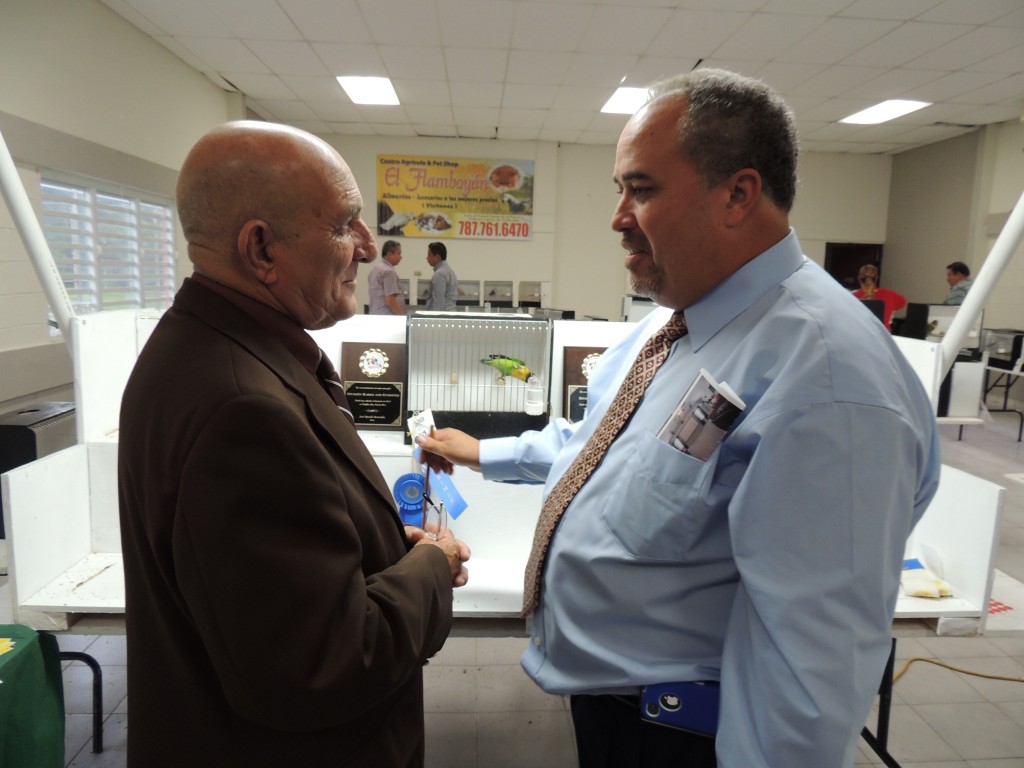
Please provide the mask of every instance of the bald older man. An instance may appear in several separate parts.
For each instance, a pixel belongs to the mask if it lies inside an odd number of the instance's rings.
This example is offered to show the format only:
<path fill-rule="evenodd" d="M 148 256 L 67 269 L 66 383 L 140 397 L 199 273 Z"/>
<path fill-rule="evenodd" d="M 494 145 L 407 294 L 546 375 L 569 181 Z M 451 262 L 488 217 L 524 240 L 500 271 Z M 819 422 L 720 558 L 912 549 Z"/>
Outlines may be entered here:
<path fill-rule="evenodd" d="M 194 270 L 147 342 L 126 389 L 121 410 L 119 487 L 127 599 L 129 766 L 374 766 L 420 766 L 425 760 L 421 665 L 440 649 L 451 626 L 452 588 L 466 583 L 468 548 L 448 534 L 436 542 L 401 524 L 387 485 L 345 411 L 322 380 L 329 366 L 305 329 L 325 328 L 354 314 L 357 266 L 376 257 L 374 238 L 361 217 L 362 198 L 347 164 L 330 145 L 304 132 L 263 123 L 239 122 L 219 126 L 200 139 L 185 160 L 178 183 L 177 205 Z"/>

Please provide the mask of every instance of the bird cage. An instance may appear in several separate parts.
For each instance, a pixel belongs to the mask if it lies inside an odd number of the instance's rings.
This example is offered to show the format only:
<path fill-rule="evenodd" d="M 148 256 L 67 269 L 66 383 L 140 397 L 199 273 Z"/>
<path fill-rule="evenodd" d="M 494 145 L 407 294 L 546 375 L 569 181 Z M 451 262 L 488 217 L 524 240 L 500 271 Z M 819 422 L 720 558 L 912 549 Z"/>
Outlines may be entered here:
<path fill-rule="evenodd" d="M 543 428 L 548 419 L 552 328 L 550 320 L 515 314 L 471 314 L 461 313 L 415 313 L 407 323 L 408 375 L 407 390 L 410 415 L 429 408 L 433 413 L 438 427 L 456 427 L 478 437 L 519 434 L 523 430 Z"/>

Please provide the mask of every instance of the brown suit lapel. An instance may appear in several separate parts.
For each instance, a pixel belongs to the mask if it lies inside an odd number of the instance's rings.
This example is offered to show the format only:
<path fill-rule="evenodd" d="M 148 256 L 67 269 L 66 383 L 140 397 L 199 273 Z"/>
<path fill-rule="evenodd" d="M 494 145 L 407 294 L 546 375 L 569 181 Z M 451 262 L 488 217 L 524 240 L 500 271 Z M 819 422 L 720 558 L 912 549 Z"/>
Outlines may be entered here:
<path fill-rule="evenodd" d="M 302 396 L 319 432 L 325 436 L 376 491 L 392 512 L 396 522 L 401 525 L 392 495 L 375 461 L 350 420 L 342 413 L 317 381 L 283 345 L 250 316 L 214 292 L 193 281 L 186 281 L 175 298 L 176 308 L 190 313 L 239 344 L 275 374 L 290 389 Z"/>

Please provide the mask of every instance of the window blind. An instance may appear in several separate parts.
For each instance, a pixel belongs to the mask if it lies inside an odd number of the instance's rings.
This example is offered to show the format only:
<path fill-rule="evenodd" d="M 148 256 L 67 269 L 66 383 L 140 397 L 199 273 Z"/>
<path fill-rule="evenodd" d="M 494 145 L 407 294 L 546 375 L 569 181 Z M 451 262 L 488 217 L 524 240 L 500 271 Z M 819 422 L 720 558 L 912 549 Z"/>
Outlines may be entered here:
<path fill-rule="evenodd" d="M 173 209 L 169 201 L 146 193 L 105 185 L 101 182 L 87 179 L 69 179 L 44 172 L 41 182 L 42 229 L 76 314 L 127 308 L 165 308 L 170 305 L 176 287 Z"/>

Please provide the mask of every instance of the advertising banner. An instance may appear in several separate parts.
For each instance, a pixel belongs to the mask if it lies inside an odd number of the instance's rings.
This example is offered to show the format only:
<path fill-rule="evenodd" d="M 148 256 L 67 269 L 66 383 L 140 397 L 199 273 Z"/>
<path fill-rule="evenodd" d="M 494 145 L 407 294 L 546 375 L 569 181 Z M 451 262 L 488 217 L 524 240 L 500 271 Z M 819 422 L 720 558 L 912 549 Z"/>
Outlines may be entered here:
<path fill-rule="evenodd" d="M 473 159 L 398 155 L 377 155 L 378 236 L 506 240 L 530 240 L 532 235 L 534 160 Z"/>

